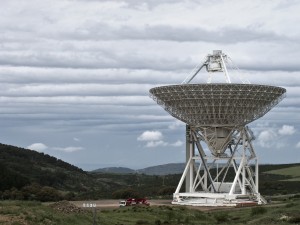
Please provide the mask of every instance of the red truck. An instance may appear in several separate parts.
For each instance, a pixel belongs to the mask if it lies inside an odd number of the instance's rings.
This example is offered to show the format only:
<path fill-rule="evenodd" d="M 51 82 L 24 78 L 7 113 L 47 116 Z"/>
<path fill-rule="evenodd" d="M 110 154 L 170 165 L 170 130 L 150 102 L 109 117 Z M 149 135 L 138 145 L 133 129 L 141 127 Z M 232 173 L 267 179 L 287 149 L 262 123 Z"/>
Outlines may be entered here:
<path fill-rule="evenodd" d="M 120 208 L 121 207 L 128 206 L 140 205 L 144 205 L 149 206 L 150 204 L 151 203 L 147 202 L 147 199 L 143 198 L 139 198 L 135 199 L 133 198 L 129 198 L 125 200 L 121 200 L 119 203 Z"/>

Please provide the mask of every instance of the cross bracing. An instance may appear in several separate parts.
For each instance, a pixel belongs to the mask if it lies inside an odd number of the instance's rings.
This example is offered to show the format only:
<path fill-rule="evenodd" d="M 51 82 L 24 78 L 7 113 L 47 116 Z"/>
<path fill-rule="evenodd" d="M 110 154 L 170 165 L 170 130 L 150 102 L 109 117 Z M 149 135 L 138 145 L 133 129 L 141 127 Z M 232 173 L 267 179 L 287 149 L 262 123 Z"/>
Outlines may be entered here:
<path fill-rule="evenodd" d="M 221 155 L 210 155 L 205 152 L 202 146 L 203 142 L 208 143 L 208 136 L 219 132 L 215 132 L 209 128 L 197 128 L 188 126 L 187 131 L 187 137 L 189 141 L 191 153 L 181 178 L 174 194 L 173 204 L 208 206 L 234 206 L 245 203 L 262 204 L 267 203 L 259 193 L 258 188 L 258 161 L 252 143 L 253 138 L 252 133 L 248 127 L 240 127 L 235 129 L 228 133 L 230 142 L 226 142 L 226 147 Z M 185 192 L 180 192 L 183 183 L 187 178 L 190 184 L 189 189 Z M 230 131 L 231 127 L 227 127 L 228 131 Z"/>

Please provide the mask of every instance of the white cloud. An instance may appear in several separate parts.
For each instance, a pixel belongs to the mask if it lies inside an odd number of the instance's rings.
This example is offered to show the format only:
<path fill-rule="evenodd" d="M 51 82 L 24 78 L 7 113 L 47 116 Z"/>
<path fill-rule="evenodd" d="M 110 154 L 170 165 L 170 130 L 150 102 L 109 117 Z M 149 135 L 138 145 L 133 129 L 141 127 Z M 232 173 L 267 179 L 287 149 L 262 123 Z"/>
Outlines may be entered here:
<path fill-rule="evenodd" d="M 142 133 L 137 139 L 139 141 L 159 141 L 163 139 L 163 136 L 161 132 L 159 131 L 146 131 Z"/>
<path fill-rule="evenodd" d="M 46 144 L 41 143 L 34 143 L 30 145 L 25 148 L 33 150 L 40 152 L 43 152 L 48 149 L 48 146 L 44 145 Z"/>
<path fill-rule="evenodd" d="M 166 146 L 169 144 L 161 140 L 159 141 L 151 141 L 147 142 L 146 147 L 152 148 L 155 147 L 162 146 Z"/>
<path fill-rule="evenodd" d="M 260 124 L 258 123 L 256 128 L 258 132 L 259 131 L 260 131 L 258 137 L 258 144 L 262 147 L 267 148 L 271 148 L 271 147 L 279 149 L 283 148 L 287 146 L 290 146 L 289 136 L 293 135 L 296 131 L 295 127 L 290 125 L 282 125 L 279 129 L 277 125 L 273 123 L 271 127 L 270 124 L 263 124 L 265 123 Z"/>
<path fill-rule="evenodd" d="M 185 126 L 185 123 L 181 122 L 183 121 L 177 120 L 175 121 L 171 124 L 170 124 L 168 128 L 171 130 L 175 130 L 181 127 Z"/>
<path fill-rule="evenodd" d="M 163 138 L 164 138 L 162 133 L 159 131 L 144 131 L 137 139 L 138 141 L 142 141 L 146 142 L 146 143 L 145 147 L 152 148 L 162 146 L 169 146 L 178 147 L 182 146 L 183 142 L 179 140 L 174 143 L 169 143 L 164 141 Z"/>
<path fill-rule="evenodd" d="M 84 148 L 82 147 L 75 147 L 72 146 L 68 147 L 54 147 L 51 149 L 64 152 L 69 153 L 75 152 L 78 151 L 84 150 Z"/>
<path fill-rule="evenodd" d="M 167 146 L 167 143 L 162 140 L 163 138 L 163 136 L 161 132 L 159 131 L 145 131 L 136 139 L 139 141 L 143 141 L 147 142 L 145 146 L 145 147 L 152 148 L 160 146 Z"/>
<path fill-rule="evenodd" d="M 296 145 L 296 148 L 300 148 L 300 142 L 299 141 Z"/>
<path fill-rule="evenodd" d="M 269 148 L 273 145 L 275 140 L 276 140 L 277 136 L 277 135 L 274 131 L 270 129 L 271 130 L 267 130 L 263 131 L 259 134 L 258 139 L 260 146 L 267 148 Z"/>
<path fill-rule="evenodd" d="M 60 151 L 68 153 L 70 153 L 83 150 L 85 149 L 82 147 L 75 147 L 71 146 L 67 147 L 50 147 L 42 143 L 34 143 L 28 146 L 27 145 L 27 149 L 35 150 L 36 151 L 41 152 L 45 152 L 47 149 L 48 153 L 50 151 Z"/>
<path fill-rule="evenodd" d="M 282 149 L 288 146 L 289 144 L 285 142 L 287 141 L 283 140 L 277 141 L 275 140 L 276 143 L 275 144 L 276 149 Z"/>
<path fill-rule="evenodd" d="M 296 130 L 294 126 L 287 125 L 283 125 L 279 130 L 278 133 L 281 135 L 291 135 L 295 133 L 296 131 Z"/>
<path fill-rule="evenodd" d="M 80 139 L 75 137 L 72 139 L 77 142 L 80 142 Z"/>
<path fill-rule="evenodd" d="M 179 140 L 174 143 L 170 144 L 170 145 L 175 147 L 179 147 L 183 145 L 183 142 Z"/>
<path fill-rule="evenodd" d="M 145 147 L 154 148 L 152 147 L 167 146 L 179 147 L 183 145 L 183 142 L 179 140 L 173 143 L 171 143 L 165 142 L 161 140 L 159 141 L 150 141 L 146 143 Z"/>

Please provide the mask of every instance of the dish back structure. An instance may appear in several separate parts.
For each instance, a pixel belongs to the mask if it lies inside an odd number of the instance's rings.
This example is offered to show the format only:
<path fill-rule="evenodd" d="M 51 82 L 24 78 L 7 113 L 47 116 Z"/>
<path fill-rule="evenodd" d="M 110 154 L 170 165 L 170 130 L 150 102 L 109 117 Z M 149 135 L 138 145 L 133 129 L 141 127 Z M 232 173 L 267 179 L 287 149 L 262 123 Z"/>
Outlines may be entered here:
<path fill-rule="evenodd" d="M 186 166 L 173 197 L 173 204 L 213 206 L 231 206 L 267 203 L 259 193 L 258 186 L 258 162 L 252 142 L 255 138 L 252 131 L 245 125 L 263 116 L 284 98 L 286 90 L 280 87 L 252 84 L 231 84 L 226 65 L 228 56 L 217 50 L 206 57 L 203 63 L 196 67 L 195 71 L 179 85 L 160 86 L 150 89 L 150 96 L 172 116 L 186 123 Z M 225 72 L 226 83 L 189 84 L 204 66 L 209 73 Z M 185 192 L 181 191 L 184 180 L 186 184 Z"/>

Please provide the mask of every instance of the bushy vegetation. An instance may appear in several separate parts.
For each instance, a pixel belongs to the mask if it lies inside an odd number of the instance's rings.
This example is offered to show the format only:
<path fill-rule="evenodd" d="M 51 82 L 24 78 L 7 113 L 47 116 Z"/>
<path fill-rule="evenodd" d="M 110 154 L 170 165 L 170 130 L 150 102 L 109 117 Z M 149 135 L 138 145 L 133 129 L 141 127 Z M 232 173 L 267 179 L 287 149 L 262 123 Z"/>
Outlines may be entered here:
<path fill-rule="evenodd" d="M 96 212 L 96 218 L 97 224 L 106 225 L 162 225 L 166 224 L 171 225 L 193 225 L 216 224 L 224 224 L 228 225 L 239 224 L 255 224 L 266 225 L 279 224 L 283 225 L 298 224 L 300 220 L 299 213 L 300 199 L 290 199 L 287 204 L 292 204 L 287 208 L 282 205 L 282 201 L 274 205 L 269 205 L 265 211 L 265 207 L 218 209 L 202 212 L 197 207 L 189 208 L 188 207 L 167 205 L 163 206 L 137 207 L 138 206 L 109 209 L 98 209 Z M 93 224 L 93 210 L 86 208 L 76 210 L 69 202 L 63 202 L 56 204 L 43 204 L 39 202 L 29 201 L 0 201 L 0 224 L 5 224 L 9 225 L 16 224 L 26 224 L 35 225 L 42 224 L 71 225 Z"/>
<path fill-rule="evenodd" d="M 138 192 L 131 188 L 125 188 L 127 189 L 122 189 L 114 192 L 112 193 L 112 197 L 115 199 L 119 199 L 136 198 L 140 198 L 141 196 Z"/>
<path fill-rule="evenodd" d="M 260 207 L 262 206 L 258 207 L 253 207 L 251 210 L 251 215 L 253 216 L 261 214 L 265 214 L 267 211 L 268 210 L 264 207 Z"/>

